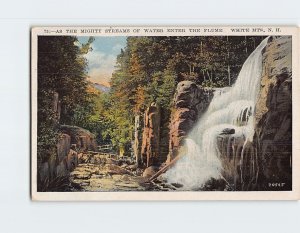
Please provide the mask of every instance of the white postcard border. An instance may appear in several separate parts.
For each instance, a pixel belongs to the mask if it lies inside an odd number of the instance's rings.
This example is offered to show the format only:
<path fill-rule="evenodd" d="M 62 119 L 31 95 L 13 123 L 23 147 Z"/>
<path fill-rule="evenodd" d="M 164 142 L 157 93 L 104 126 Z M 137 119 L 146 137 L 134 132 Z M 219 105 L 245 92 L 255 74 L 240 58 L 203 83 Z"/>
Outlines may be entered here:
<path fill-rule="evenodd" d="M 295 27 L 275 26 L 218 26 L 213 25 L 209 26 L 139 26 L 135 27 L 127 26 L 100 27 L 92 26 L 78 27 L 74 26 L 54 27 L 33 27 L 31 37 L 31 194 L 32 200 L 45 201 L 122 201 L 126 200 L 131 201 L 147 201 L 145 200 L 160 201 L 189 200 L 298 200 L 300 197 L 300 183 L 299 179 L 300 173 L 300 160 L 300 133 L 299 128 L 300 120 L 300 88 L 299 65 L 299 28 Z M 293 82 L 292 86 L 293 104 L 293 124 L 292 128 L 293 132 L 293 148 L 292 191 L 210 191 L 200 191 L 196 192 L 190 191 L 156 192 L 152 191 L 124 192 L 37 192 L 37 170 L 36 166 L 37 162 L 37 66 L 37 38 L 39 35 L 84 36 L 215 36 L 219 35 L 238 36 L 246 36 L 255 35 L 259 36 L 276 35 L 292 35 L 292 74 Z M 151 29 L 152 32 L 145 32 L 145 29 Z M 156 30 L 152 29 L 163 29 L 162 31 Z M 200 29 L 198 30 L 189 30 L 191 29 Z"/>

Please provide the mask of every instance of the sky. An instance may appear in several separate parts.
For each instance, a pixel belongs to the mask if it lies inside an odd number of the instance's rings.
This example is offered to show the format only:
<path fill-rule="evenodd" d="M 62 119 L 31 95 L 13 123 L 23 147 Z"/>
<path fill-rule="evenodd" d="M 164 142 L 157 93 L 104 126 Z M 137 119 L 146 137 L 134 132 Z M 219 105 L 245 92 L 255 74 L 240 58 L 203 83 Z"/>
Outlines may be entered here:
<path fill-rule="evenodd" d="M 92 45 L 93 50 L 84 55 L 88 61 L 88 74 L 92 82 L 102 84 L 108 86 L 113 73 L 116 62 L 117 55 L 120 53 L 121 49 L 126 46 L 126 37 L 119 37 L 116 36 L 112 37 L 96 37 Z M 78 37 L 79 43 L 86 43 L 89 37 Z"/>

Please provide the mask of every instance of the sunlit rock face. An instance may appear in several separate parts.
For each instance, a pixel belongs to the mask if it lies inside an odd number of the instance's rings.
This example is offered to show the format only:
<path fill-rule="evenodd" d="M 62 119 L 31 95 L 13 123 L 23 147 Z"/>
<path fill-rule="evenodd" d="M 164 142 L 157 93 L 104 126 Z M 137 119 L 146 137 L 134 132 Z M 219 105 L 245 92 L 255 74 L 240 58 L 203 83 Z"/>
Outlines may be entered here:
<path fill-rule="evenodd" d="M 142 163 L 144 167 L 148 167 L 152 165 L 157 165 L 159 161 L 160 153 L 160 138 L 161 116 L 161 112 L 160 108 L 156 103 L 152 103 L 151 106 L 146 109 L 144 116 L 144 123 L 142 139 L 141 151 L 141 155 Z"/>
<path fill-rule="evenodd" d="M 171 117 L 169 146 L 168 163 L 172 160 L 178 155 L 180 147 L 182 146 L 187 135 L 195 125 L 200 116 L 204 113 L 208 106 L 213 96 L 213 90 L 208 88 L 204 88 L 195 84 L 194 82 L 188 81 L 183 81 L 178 83 L 176 91 L 174 98 L 174 110 Z"/>

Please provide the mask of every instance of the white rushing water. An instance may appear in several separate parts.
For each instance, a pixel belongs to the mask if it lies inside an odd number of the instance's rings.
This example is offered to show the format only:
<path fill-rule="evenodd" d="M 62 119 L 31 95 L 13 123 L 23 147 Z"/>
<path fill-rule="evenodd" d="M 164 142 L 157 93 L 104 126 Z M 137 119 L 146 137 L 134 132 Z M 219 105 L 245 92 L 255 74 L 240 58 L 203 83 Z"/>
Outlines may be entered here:
<path fill-rule="evenodd" d="M 189 189 L 200 188 L 211 178 L 220 179 L 222 167 L 219 157 L 220 154 L 217 147 L 217 137 L 225 129 L 235 129 L 234 136 L 238 137 L 243 136 L 247 140 L 253 141 L 254 129 L 253 113 L 259 90 L 262 67 L 262 49 L 266 46 L 268 38 L 265 38 L 261 43 L 252 53 L 247 59 L 243 65 L 241 70 L 235 83 L 231 88 L 227 87 L 215 92 L 212 100 L 205 114 L 199 120 L 197 124 L 189 135 L 185 142 L 186 150 L 185 154 L 175 165 L 175 166 L 166 172 L 165 177 L 169 183 L 179 183 L 183 185 L 183 189 Z"/>

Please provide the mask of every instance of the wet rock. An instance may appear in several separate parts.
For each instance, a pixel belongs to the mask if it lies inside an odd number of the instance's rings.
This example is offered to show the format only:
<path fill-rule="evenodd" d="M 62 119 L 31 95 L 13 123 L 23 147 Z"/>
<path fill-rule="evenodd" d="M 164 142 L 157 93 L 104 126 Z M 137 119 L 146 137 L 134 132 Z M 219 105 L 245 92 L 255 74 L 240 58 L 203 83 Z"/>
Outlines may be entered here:
<path fill-rule="evenodd" d="M 204 185 L 205 186 L 200 189 L 203 191 L 224 191 L 227 187 L 226 181 L 222 179 L 216 179 L 212 178 Z"/>
<path fill-rule="evenodd" d="M 151 166 L 147 168 L 144 170 L 142 177 L 143 176 L 145 178 L 149 178 L 153 176 L 159 169 L 160 168 L 155 166 Z"/>
<path fill-rule="evenodd" d="M 257 161 L 255 161 L 255 157 L 250 155 L 248 152 L 252 147 L 250 141 L 245 144 L 245 140 L 244 136 L 239 136 L 232 134 L 224 134 L 217 137 L 217 145 L 221 162 L 223 167 L 222 174 L 229 183 L 237 190 L 241 190 L 246 189 L 246 185 L 251 179 L 249 181 L 249 174 L 256 176 L 254 174 L 257 170 Z M 205 187 L 208 189 L 208 186 Z M 243 170 L 243 172 L 240 171 Z"/>
<path fill-rule="evenodd" d="M 173 183 L 170 185 L 172 185 L 176 188 L 182 188 L 184 186 L 181 184 L 177 183 Z"/>
<path fill-rule="evenodd" d="M 235 129 L 230 128 L 226 128 L 224 129 L 223 129 L 220 135 L 229 134 L 235 134 Z"/>

